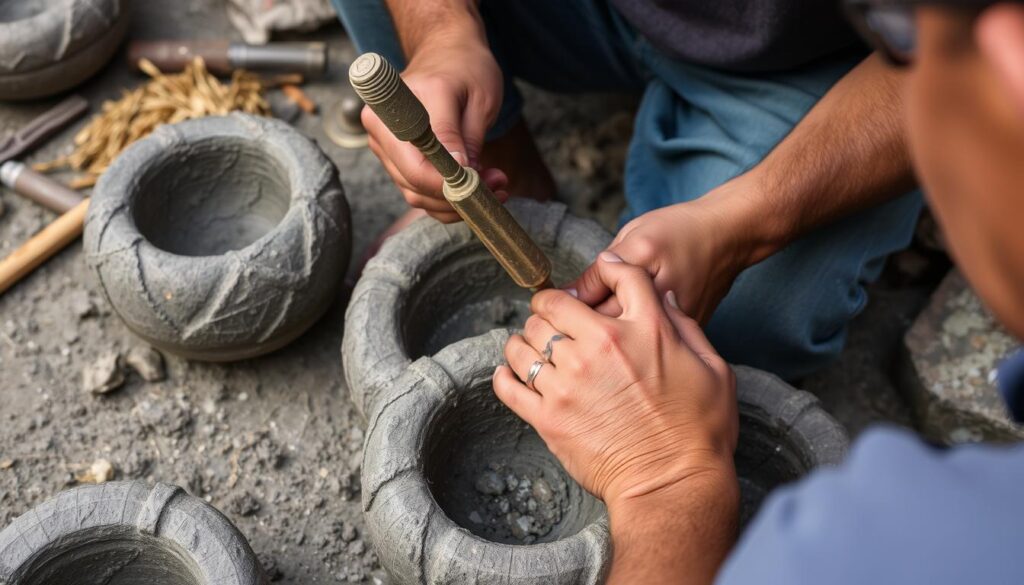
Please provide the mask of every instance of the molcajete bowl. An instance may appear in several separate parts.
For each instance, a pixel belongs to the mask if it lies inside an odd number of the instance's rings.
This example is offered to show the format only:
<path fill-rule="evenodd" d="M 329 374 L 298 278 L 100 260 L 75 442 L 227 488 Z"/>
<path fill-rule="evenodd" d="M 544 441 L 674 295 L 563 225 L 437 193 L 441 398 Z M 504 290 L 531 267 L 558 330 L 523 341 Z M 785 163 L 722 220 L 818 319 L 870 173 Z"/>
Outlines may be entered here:
<path fill-rule="evenodd" d="M 129 0 L 9 0 L 0 3 L 0 100 L 32 99 L 55 94 L 77 85 L 97 72 L 113 55 L 124 36 L 129 24 Z"/>
<path fill-rule="evenodd" d="M 113 482 L 100 485 L 79 487 L 63 492 L 19 517 L 0 533 L 0 585 L 263 585 L 267 582 L 259 563 L 244 537 L 222 514 L 202 500 L 188 495 L 180 488 L 164 484 L 148 485 L 142 482 Z"/>
<path fill-rule="evenodd" d="M 87 261 L 110 305 L 132 331 L 159 348 L 193 359 L 220 361 L 247 358 L 277 349 L 297 337 L 318 319 L 336 298 L 351 249 L 350 214 L 337 171 L 316 145 L 283 122 L 239 113 L 164 126 L 125 150 L 104 174 L 95 190 L 85 224 L 84 243 Z"/>
<path fill-rule="evenodd" d="M 353 293 L 347 311 L 342 353 L 345 375 L 355 406 L 365 415 L 372 411 L 370 405 L 416 358 L 433 355 L 450 344 L 497 328 L 520 327 L 529 315 L 530 292 L 516 285 L 464 223 L 445 225 L 431 219 L 421 219 L 387 241 L 377 255 L 367 265 Z M 559 286 L 577 277 L 612 240 L 612 236 L 597 223 L 567 214 L 565 205 L 512 198 L 506 206 L 553 262 L 553 282 Z"/>
<path fill-rule="evenodd" d="M 433 356 L 417 359 L 372 406 L 364 451 L 362 490 L 367 529 L 382 564 L 398 585 L 421 583 L 472 584 L 600 584 L 610 558 L 610 537 L 604 506 L 571 479 L 532 428 L 501 404 L 494 395 L 490 382 L 495 366 L 503 362 L 502 351 L 509 332 L 497 330 L 455 343 Z M 741 526 L 754 515 L 767 492 L 820 466 L 838 463 L 846 453 L 847 439 L 842 427 L 823 411 L 813 395 L 791 388 L 772 374 L 736 366 L 741 433 L 735 459 L 742 492 Z"/>

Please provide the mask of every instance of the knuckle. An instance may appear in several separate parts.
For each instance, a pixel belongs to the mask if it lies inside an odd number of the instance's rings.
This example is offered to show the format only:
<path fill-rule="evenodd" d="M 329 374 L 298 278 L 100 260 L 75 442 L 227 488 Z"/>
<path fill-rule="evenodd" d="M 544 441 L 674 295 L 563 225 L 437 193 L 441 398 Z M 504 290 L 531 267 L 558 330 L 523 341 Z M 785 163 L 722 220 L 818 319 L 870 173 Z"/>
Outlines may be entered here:
<path fill-rule="evenodd" d="M 577 356 L 567 356 L 561 360 L 559 365 L 560 369 L 564 369 L 573 379 L 580 379 L 584 378 L 589 374 L 590 368 L 586 360 L 582 359 Z"/>
<path fill-rule="evenodd" d="M 596 333 L 596 340 L 600 347 L 602 354 L 607 354 L 618 350 L 622 337 L 622 335 L 616 326 L 610 323 L 605 323 L 598 326 Z"/>
<path fill-rule="evenodd" d="M 539 320 L 540 318 L 535 315 L 531 315 L 526 321 L 523 328 L 524 336 L 528 338 L 536 338 L 539 334 L 541 325 Z"/>
<path fill-rule="evenodd" d="M 660 246 L 658 242 L 652 237 L 645 235 L 638 235 L 629 239 L 626 244 L 630 250 L 630 255 L 636 263 L 643 264 L 647 264 L 657 256 Z"/>
<path fill-rule="evenodd" d="M 535 313 L 545 313 L 549 314 L 557 311 L 557 309 L 562 300 L 560 295 L 548 290 L 544 290 L 534 295 L 531 302 L 532 307 Z"/>

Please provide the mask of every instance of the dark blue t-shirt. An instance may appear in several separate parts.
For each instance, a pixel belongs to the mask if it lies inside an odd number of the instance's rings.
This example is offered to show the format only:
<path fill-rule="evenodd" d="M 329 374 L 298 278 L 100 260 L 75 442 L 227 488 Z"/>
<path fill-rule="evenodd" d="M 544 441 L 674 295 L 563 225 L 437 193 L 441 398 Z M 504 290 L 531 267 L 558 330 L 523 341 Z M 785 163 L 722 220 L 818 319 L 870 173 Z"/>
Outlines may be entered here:
<path fill-rule="evenodd" d="M 764 72 L 791 69 L 844 50 L 863 47 L 842 13 L 840 0 L 612 0 L 613 4 L 634 27 L 656 47 L 670 57 L 696 64 L 737 72 Z"/>

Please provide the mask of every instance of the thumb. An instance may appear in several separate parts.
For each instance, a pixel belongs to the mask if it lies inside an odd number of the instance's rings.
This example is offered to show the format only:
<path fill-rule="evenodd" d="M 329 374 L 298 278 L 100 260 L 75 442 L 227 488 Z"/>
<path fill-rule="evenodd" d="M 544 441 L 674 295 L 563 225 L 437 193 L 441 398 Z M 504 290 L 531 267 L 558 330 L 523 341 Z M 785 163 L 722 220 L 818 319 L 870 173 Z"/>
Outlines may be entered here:
<path fill-rule="evenodd" d="M 493 122 L 497 112 L 487 107 L 471 96 L 462 115 L 461 124 L 465 150 L 469 166 L 477 168 L 484 143 L 487 130 Z"/>
<path fill-rule="evenodd" d="M 601 276 L 599 263 L 601 259 L 595 259 L 595 261 L 574 281 L 564 288 L 574 291 L 573 294 L 581 301 L 589 306 L 594 307 L 599 305 L 608 298 L 612 291 L 604 282 Z"/>
<path fill-rule="evenodd" d="M 461 107 L 456 99 L 441 99 L 428 103 L 424 99 L 424 104 L 430 116 L 431 127 L 443 147 L 463 166 L 467 166 L 469 161 L 467 149 L 462 131 L 462 116 Z"/>

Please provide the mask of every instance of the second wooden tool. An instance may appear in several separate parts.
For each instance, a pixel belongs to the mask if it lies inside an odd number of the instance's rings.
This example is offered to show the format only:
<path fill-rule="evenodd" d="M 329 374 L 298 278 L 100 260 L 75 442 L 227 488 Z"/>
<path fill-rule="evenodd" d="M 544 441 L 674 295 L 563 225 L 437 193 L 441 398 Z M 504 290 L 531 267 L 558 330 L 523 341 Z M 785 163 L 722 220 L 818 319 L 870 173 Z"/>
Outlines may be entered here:
<path fill-rule="evenodd" d="M 551 262 L 542 251 L 483 182 L 474 169 L 461 166 L 440 143 L 431 128 L 427 111 L 388 61 L 377 53 L 365 53 L 355 60 L 349 70 L 350 81 L 354 89 L 398 139 L 410 142 L 418 148 L 444 178 L 443 195 L 496 259 L 519 286 L 536 290 L 550 287 Z"/>
<path fill-rule="evenodd" d="M 32 237 L 0 262 L 0 294 L 5 291 L 49 258 L 60 251 L 81 235 L 89 200 L 85 199 Z"/>

